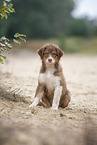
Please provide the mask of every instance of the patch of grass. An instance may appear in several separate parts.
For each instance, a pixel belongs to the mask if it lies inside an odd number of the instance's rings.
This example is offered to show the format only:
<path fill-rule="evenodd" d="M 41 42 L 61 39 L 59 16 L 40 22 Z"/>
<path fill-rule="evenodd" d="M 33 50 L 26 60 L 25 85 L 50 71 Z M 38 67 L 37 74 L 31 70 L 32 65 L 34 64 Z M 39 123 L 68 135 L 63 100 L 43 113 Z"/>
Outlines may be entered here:
<path fill-rule="evenodd" d="M 21 42 L 20 46 L 18 48 L 16 45 L 15 44 L 13 48 L 16 48 L 17 47 L 17 49 L 14 50 L 18 51 L 16 50 L 22 50 L 24 49 L 34 51 L 36 52 L 37 50 L 38 49 L 44 45 L 44 44 L 49 43 L 53 43 L 57 44 L 60 48 L 64 50 L 65 53 L 78 53 L 93 54 L 97 54 L 97 37 L 90 38 L 76 37 L 70 37 L 62 36 L 64 37 L 49 39 L 33 40 L 27 40 L 27 42 L 25 43 Z"/>
<path fill-rule="evenodd" d="M 67 45 L 66 49 L 66 53 L 80 53 L 93 54 L 97 53 L 97 38 L 96 37 L 94 38 L 87 38 L 89 39 L 78 37 L 68 37 L 70 38 L 66 38 L 66 47 Z"/>
<path fill-rule="evenodd" d="M 93 53 L 91 54 L 97 53 L 97 38 L 96 37 L 92 38 L 88 38 L 78 37 L 64 37 L 64 40 L 63 38 L 58 40 L 59 46 L 61 47 L 62 45 L 62 50 L 63 48 L 64 52 L 69 53 L 85 53 L 89 54 Z"/>
<path fill-rule="evenodd" d="M 23 102 L 27 104 L 29 104 L 29 102 L 24 98 L 26 97 L 21 97 L 21 96 L 17 94 L 16 95 L 14 90 L 14 92 L 10 92 L 5 89 L 4 87 L 3 89 L 0 85 L 0 99 L 3 98 L 7 99 L 9 101 L 19 102 Z"/>

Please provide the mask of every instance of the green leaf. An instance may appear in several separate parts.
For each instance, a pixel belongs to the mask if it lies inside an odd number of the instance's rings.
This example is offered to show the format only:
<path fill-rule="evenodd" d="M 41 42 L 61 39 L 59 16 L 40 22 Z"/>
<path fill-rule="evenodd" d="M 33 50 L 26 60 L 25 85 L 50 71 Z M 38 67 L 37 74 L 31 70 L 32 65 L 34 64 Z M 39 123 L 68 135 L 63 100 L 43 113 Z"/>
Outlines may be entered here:
<path fill-rule="evenodd" d="M 5 16 L 6 20 L 8 17 L 5 11 L 1 11 L 2 16 L 1 18 L 2 20 Z"/>
<path fill-rule="evenodd" d="M 2 43 L 0 43 L 0 47 L 5 47 L 6 45 Z"/>
<path fill-rule="evenodd" d="M 9 8 L 12 8 L 13 6 L 12 2 L 11 4 L 10 2 L 8 5 Z"/>
<path fill-rule="evenodd" d="M 21 34 L 17 33 L 13 36 L 16 38 L 20 36 L 19 35 Z"/>
<path fill-rule="evenodd" d="M 0 41 L 5 41 L 5 40 L 9 41 L 9 39 L 4 36 L 0 38 Z"/>
<path fill-rule="evenodd" d="M 9 50 L 7 50 L 8 54 L 10 54 Z"/>
<path fill-rule="evenodd" d="M 11 44 L 7 44 L 7 46 L 10 50 L 12 47 L 12 45 Z"/>
<path fill-rule="evenodd" d="M 8 7 L 6 5 L 2 5 L 1 9 L 3 10 L 1 11 L 6 10 L 7 10 Z"/>
<path fill-rule="evenodd" d="M 26 37 L 26 35 L 17 33 L 13 36 L 16 38 L 21 37 Z"/>
<path fill-rule="evenodd" d="M 13 39 L 13 41 L 14 43 L 19 45 L 20 43 L 20 41 L 15 39 Z"/>
<path fill-rule="evenodd" d="M 15 9 L 14 8 L 10 8 L 10 9 L 12 12 L 11 13 L 15 12 Z"/>
<path fill-rule="evenodd" d="M 5 48 L 0 47 L 1 51 L 4 51 Z"/>
<path fill-rule="evenodd" d="M 26 40 L 20 37 L 19 38 L 25 42 L 26 42 Z"/>
<path fill-rule="evenodd" d="M 11 14 L 12 13 L 15 11 L 11 8 L 8 8 L 8 10 Z"/>
<path fill-rule="evenodd" d="M 8 57 L 5 56 L 1 56 L 5 59 Z"/>
<path fill-rule="evenodd" d="M 11 0 L 4 0 L 7 2 L 11 2 Z"/>
<path fill-rule="evenodd" d="M 3 64 L 3 61 L 0 57 L 0 63 Z"/>
<path fill-rule="evenodd" d="M 5 42 L 6 46 L 10 49 L 12 48 L 12 45 L 7 42 Z"/>

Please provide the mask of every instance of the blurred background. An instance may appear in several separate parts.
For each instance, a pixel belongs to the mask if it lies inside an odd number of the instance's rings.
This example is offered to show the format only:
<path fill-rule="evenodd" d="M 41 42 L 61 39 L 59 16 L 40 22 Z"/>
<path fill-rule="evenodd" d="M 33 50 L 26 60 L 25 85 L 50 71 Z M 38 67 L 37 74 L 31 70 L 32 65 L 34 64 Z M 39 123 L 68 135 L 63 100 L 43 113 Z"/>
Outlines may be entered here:
<path fill-rule="evenodd" d="M 14 5 L 14 7 L 16 12 L 13 14 L 11 14 L 7 20 L 5 19 L 0 20 L 0 37 L 4 35 L 5 36 L 11 39 L 12 39 L 14 34 L 18 32 L 26 35 L 28 40 L 26 44 L 23 44 L 23 48 L 30 48 L 34 50 L 38 49 L 41 45 L 47 42 L 53 42 L 57 44 L 67 53 L 73 53 L 77 52 L 88 53 L 97 53 L 97 10 L 96 5 L 97 7 L 97 1 L 95 0 L 65 0 L 35 0 L 11 0 Z M 0 0 L 0 7 L 2 4 L 2 0 Z M 22 49 L 22 44 L 21 47 Z"/>
<path fill-rule="evenodd" d="M 10 52 L 10 56 L 6 51 L 7 60 L 5 58 L 3 66 L 0 62 L 0 145 L 65 145 L 97 145 L 97 77 L 97 54 L 97 33 L 97 0 L 12 0 L 13 6 L 15 10 L 15 13 L 9 15 L 7 19 L 0 19 L 0 37 L 4 36 L 12 40 L 15 33 L 26 34 L 26 43 L 22 40 L 19 46 L 18 46 L 11 41 L 8 42 L 13 44 L 13 48 Z M 33 98 L 36 90 L 38 80 L 38 76 L 41 62 L 38 55 L 36 55 L 36 51 L 43 45 L 48 42 L 57 44 L 66 53 L 70 54 L 64 56 L 61 61 L 68 88 L 71 94 L 71 102 L 69 107 L 65 110 L 60 108 L 58 111 L 52 111 L 48 108 L 45 108 L 37 106 L 34 111 L 29 109 L 29 105 L 33 102 Z M 0 8 L 1 8 L 3 0 L 0 0 Z M 71 53 L 75 53 L 72 56 Z"/>

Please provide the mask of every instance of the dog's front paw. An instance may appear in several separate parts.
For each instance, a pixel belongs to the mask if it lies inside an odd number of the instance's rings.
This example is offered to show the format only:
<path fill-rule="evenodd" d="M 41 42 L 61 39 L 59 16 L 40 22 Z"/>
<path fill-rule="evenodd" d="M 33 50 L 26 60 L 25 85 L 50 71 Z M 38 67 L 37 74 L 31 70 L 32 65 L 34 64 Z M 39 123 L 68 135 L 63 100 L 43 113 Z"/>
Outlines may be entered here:
<path fill-rule="evenodd" d="M 29 108 L 33 108 L 36 107 L 33 103 L 29 106 Z"/>
<path fill-rule="evenodd" d="M 58 107 L 54 106 L 52 106 L 51 109 L 54 110 L 58 110 Z"/>

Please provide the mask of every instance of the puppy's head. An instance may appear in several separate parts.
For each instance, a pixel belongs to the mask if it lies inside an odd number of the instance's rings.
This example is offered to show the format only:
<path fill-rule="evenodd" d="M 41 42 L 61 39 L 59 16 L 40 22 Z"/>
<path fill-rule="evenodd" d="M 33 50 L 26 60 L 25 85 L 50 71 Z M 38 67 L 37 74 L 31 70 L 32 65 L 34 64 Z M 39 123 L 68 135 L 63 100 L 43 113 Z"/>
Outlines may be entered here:
<path fill-rule="evenodd" d="M 50 64 L 54 64 L 54 63 L 58 62 L 64 53 L 57 45 L 53 44 L 47 44 L 45 45 L 38 50 L 38 53 L 43 61 L 46 63 Z"/>

